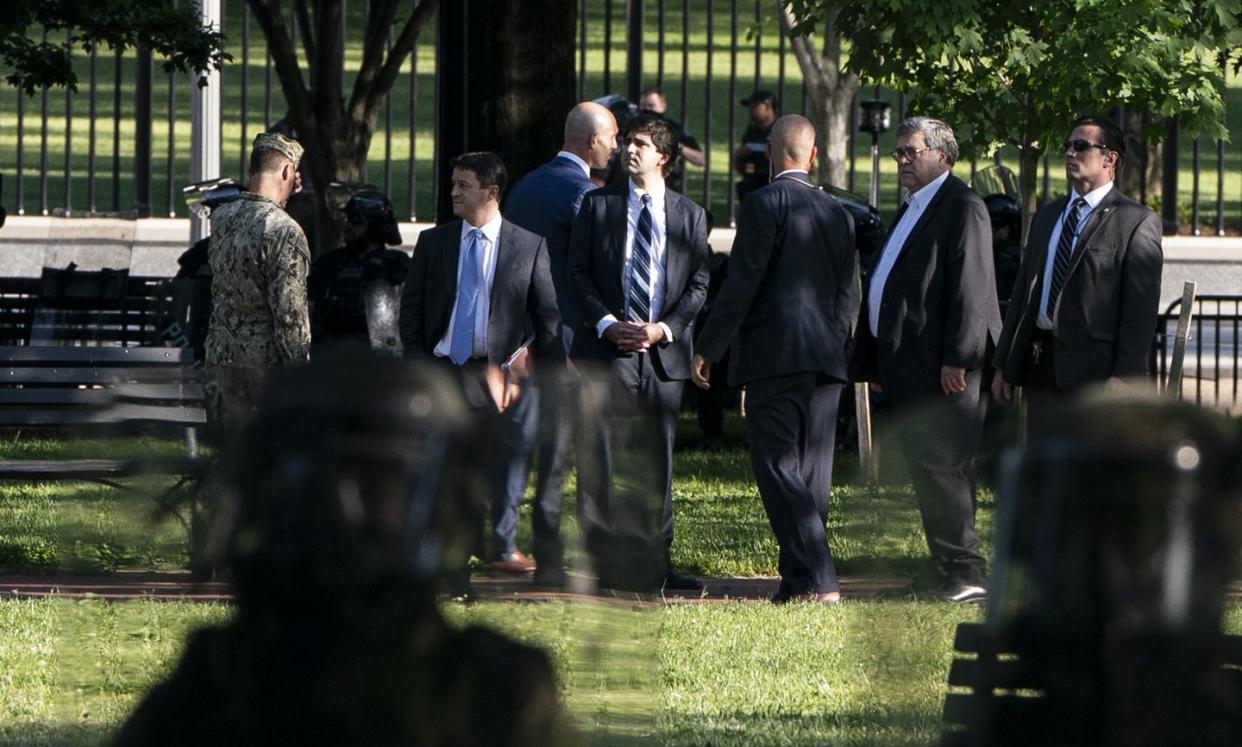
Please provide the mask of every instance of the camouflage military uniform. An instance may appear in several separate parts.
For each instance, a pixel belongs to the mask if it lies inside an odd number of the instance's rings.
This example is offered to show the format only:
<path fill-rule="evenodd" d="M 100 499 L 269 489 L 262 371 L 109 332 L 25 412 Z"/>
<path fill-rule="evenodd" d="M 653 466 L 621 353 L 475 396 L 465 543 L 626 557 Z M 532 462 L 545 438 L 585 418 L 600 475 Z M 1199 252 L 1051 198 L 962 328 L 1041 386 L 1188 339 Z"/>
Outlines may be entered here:
<path fill-rule="evenodd" d="M 271 199 L 252 193 L 244 193 L 241 199 L 218 208 L 212 215 L 210 262 L 213 277 L 211 322 L 206 342 L 206 361 L 215 376 L 217 415 L 226 431 L 245 418 L 252 409 L 266 372 L 281 365 L 307 361 L 310 335 L 307 301 L 307 279 L 310 257 L 305 235 L 295 222 Z"/>

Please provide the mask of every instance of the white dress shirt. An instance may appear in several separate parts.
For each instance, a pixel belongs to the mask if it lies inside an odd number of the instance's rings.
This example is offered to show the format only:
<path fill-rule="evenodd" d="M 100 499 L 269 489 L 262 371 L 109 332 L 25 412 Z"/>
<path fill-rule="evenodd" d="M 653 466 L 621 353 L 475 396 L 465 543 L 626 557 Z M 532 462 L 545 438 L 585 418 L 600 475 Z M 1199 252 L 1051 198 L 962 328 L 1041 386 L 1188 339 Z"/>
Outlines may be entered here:
<path fill-rule="evenodd" d="M 622 284 L 623 298 L 628 299 L 633 245 L 642 208 L 642 195 L 651 194 L 652 236 L 651 298 L 650 305 L 652 319 L 657 320 L 661 317 L 666 295 L 665 281 L 667 254 L 665 196 L 665 189 L 663 185 L 649 191 L 637 187 L 631 179 L 628 183 L 625 253 L 622 271 Z M 606 329 L 618 320 L 614 315 L 608 314 L 596 323 L 597 334 L 602 337 Z M 670 343 L 673 339 L 671 330 L 663 321 L 657 321 L 664 333 L 664 340 Z"/>
<path fill-rule="evenodd" d="M 568 159 L 573 162 L 581 168 L 587 177 L 590 178 L 590 166 L 581 158 L 575 154 L 567 151 L 562 150 L 557 153 L 556 157 Z"/>
<path fill-rule="evenodd" d="M 946 171 L 916 192 L 906 194 L 907 208 L 891 232 L 870 280 L 868 298 L 868 309 L 869 325 L 872 335 L 878 338 L 878 325 L 884 289 L 887 279 L 911 232 L 940 188 L 948 178 L 950 171 Z"/>
<path fill-rule="evenodd" d="M 1053 327 L 1051 316 L 1052 310 L 1047 308 L 1050 290 L 1049 286 L 1055 261 L 1056 252 L 1065 219 L 1075 200 L 1081 197 L 1072 188 L 1065 208 L 1056 221 L 1050 236 L 1044 270 L 1039 309 L 1040 311 L 1036 323 L 1039 328 L 1050 331 Z M 1113 181 L 1108 183 L 1082 196 L 1086 204 L 1080 209 L 1076 232 L 1071 245 L 1071 259 L 1076 251 L 1078 238 L 1089 216 L 1113 187 Z"/>
<path fill-rule="evenodd" d="M 490 297 L 496 265 L 502 217 L 498 215 L 483 226 L 478 226 L 483 232 L 477 257 L 483 275 L 476 301 L 473 358 L 487 358 L 487 332 L 490 310 Z M 465 263 L 463 259 L 470 239 L 469 234 L 475 227 L 463 219 L 459 243 L 459 258 L 457 274 L 457 287 L 460 288 Z M 448 357 L 454 328 L 456 324 L 457 309 L 455 296 L 451 317 L 445 334 L 433 351 L 436 356 Z"/>
<path fill-rule="evenodd" d="M 786 169 L 772 177 L 772 182 L 787 174 L 798 175 L 806 176 L 809 181 L 809 173 L 804 169 Z"/>

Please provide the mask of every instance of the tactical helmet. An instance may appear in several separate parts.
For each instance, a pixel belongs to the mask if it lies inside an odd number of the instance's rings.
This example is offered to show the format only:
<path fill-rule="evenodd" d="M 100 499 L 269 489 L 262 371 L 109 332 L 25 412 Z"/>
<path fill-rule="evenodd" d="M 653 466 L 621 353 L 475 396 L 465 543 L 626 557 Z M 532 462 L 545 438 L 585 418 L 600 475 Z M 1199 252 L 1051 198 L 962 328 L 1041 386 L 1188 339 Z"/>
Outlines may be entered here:
<path fill-rule="evenodd" d="M 401 245 L 402 240 L 391 202 L 383 193 L 376 190 L 363 190 L 352 195 L 344 207 L 344 212 L 348 223 L 356 225 L 364 225 L 369 227 L 368 236 L 389 245 Z"/>

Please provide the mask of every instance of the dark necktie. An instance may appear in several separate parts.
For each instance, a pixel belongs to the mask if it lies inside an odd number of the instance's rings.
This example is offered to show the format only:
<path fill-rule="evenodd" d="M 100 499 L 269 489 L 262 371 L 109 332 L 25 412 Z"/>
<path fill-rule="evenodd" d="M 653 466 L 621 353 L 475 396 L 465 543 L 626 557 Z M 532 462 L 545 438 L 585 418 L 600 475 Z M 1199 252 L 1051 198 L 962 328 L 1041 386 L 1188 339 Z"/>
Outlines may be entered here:
<path fill-rule="evenodd" d="M 651 322 L 651 273 L 653 229 L 653 221 L 650 209 L 651 201 L 651 194 L 642 194 L 642 207 L 638 218 L 631 256 L 629 292 L 629 316 L 631 321 L 646 323 Z"/>
<path fill-rule="evenodd" d="M 1055 309 L 1056 303 L 1066 278 L 1072 258 L 1072 250 L 1079 222 L 1080 211 L 1086 203 L 1084 199 L 1078 198 L 1073 203 L 1063 222 L 1057 246 L 1049 291 L 1047 307 L 1047 313 L 1050 319 Z"/>
<path fill-rule="evenodd" d="M 474 350 L 475 319 L 480 282 L 479 261 L 481 230 L 475 228 L 469 232 L 469 240 L 460 260 L 462 267 L 456 302 L 454 326 L 450 342 L 449 358 L 454 364 L 460 366 L 472 357 Z"/>

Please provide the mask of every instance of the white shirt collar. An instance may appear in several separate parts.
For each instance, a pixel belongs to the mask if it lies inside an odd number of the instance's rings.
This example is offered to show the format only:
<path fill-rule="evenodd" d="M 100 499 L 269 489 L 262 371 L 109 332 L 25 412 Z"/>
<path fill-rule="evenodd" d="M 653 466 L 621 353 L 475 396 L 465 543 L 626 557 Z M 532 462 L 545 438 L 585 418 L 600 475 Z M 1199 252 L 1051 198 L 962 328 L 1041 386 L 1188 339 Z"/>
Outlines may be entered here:
<path fill-rule="evenodd" d="M 1089 192 L 1082 198 L 1093 211 L 1113 187 L 1113 183 L 1111 181 Z M 1067 211 L 1074 201 L 1080 197 L 1075 189 L 1071 188 L 1071 193 L 1067 203 Z"/>
<path fill-rule="evenodd" d="M 798 169 L 788 169 L 781 172 L 775 175 L 772 180 L 774 180 L 783 176 L 787 174 L 793 174 L 806 176 L 809 180 L 809 174 L 806 170 L 802 169 Z"/>
<path fill-rule="evenodd" d="M 920 189 L 912 193 L 907 192 L 906 200 L 912 207 L 916 207 L 921 210 L 926 208 L 930 201 L 950 175 L 951 170 L 947 170 L 938 177 Z"/>
<path fill-rule="evenodd" d="M 501 226 L 502 220 L 502 216 L 498 213 L 492 220 L 479 227 L 488 241 L 492 243 L 496 243 Z M 472 229 L 477 228 L 464 219 L 462 220 L 461 239 L 465 240 Z"/>
<path fill-rule="evenodd" d="M 638 188 L 632 179 L 628 181 L 629 195 L 629 199 L 634 202 L 641 203 L 641 198 L 643 194 L 651 194 L 653 204 L 662 204 L 665 196 L 665 186 L 662 184 L 653 189 L 648 189 Z"/>
<path fill-rule="evenodd" d="M 557 157 L 567 159 L 573 162 L 580 167 L 589 178 L 590 175 L 590 166 L 581 158 L 577 155 L 568 151 L 562 150 L 557 153 Z"/>

